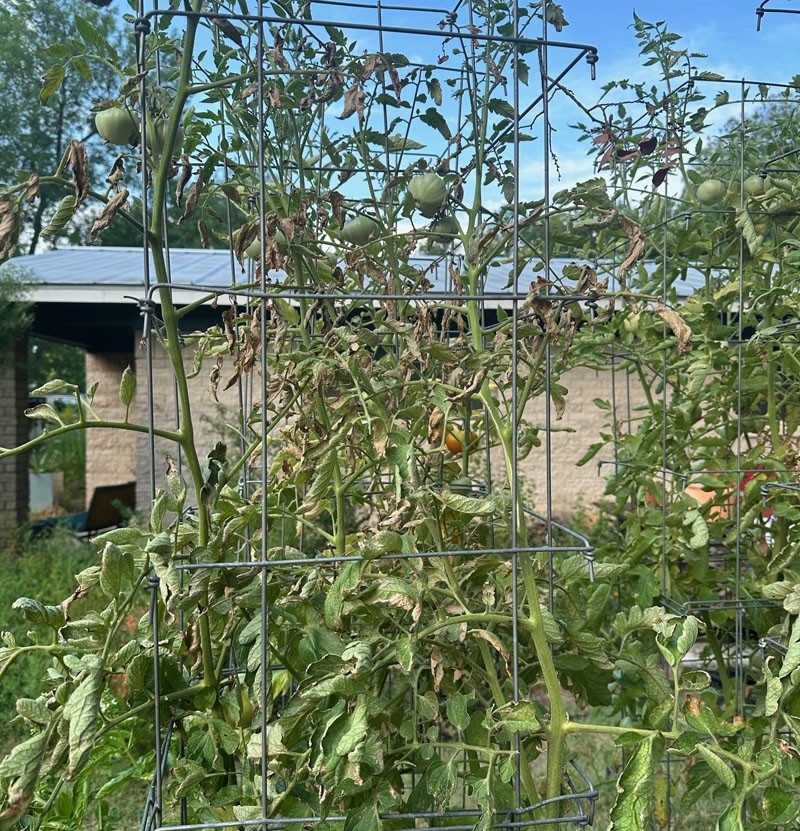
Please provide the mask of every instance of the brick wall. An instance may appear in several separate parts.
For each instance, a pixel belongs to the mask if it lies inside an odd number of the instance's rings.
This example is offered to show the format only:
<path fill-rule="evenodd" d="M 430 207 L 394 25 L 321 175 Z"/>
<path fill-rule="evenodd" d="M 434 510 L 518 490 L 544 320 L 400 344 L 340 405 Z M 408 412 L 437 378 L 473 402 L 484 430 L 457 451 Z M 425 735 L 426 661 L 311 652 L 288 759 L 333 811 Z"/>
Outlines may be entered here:
<path fill-rule="evenodd" d="M 106 429 L 88 429 L 86 433 L 87 450 L 86 491 L 87 507 L 96 486 L 120 484 L 133 481 L 136 476 L 136 434 L 127 431 Z M 86 376 L 88 384 L 99 382 L 93 406 L 104 419 L 122 421 L 126 412 L 119 397 L 120 379 L 125 368 L 133 362 L 133 351 L 125 353 L 86 353 Z"/>
<path fill-rule="evenodd" d="M 222 390 L 230 374 L 230 359 L 222 372 L 218 393 L 219 402 L 215 402 L 209 390 L 209 375 L 214 362 L 207 358 L 198 375 L 188 381 L 197 449 L 201 466 L 215 443 L 223 439 L 229 447 L 234 439 L 224 423 L 235 423 L 239 408 L 238 390 L 236 385 L 227 391 Z M 176 426 L 176 399 L 174 378 L 167 354 L 155 340 L 153 344 L 154 419 L 155 427 L 173 430 Z M 146 510 L 150 502 L 149 451 L 147 434 L 136 434 L 136 478 L 137 484 L 136 501 L 137 509 Z M 144 425 L 148 424 L 146 354 L 144 349 L 137 349 L 135 357 L 138 385 L 135 406 L 135 421 Z M 170 441 L 155 437 L 155 452 L 156 487 L 166 489 L 166 458 L 168 454 L 178 463 L 178 448 Z M 193 370 L 193 348 L 186 348 L 184 352 L 184 364 L 187 374 Z M 186 504 L 197 504 L 188 472 L 183 474 L 190 488 Z"/>
<path fill-rule="evenodd" d="M 23 414 L 28 402 L 27 375 L 27 338 L 21 338 L 15 346 L 0 350 L 0 447 L 12 447 L 22 444 L 29 438 L 31 423 Z M 28 455 L 24 454 L 0 461 L 0 521 L 16 524 L 25 522 L 28 517 L 29 489 L 28 482 Z"/>
<path fill-rule="evenodd" d="M 612 373 L 608 371 L 599 372 L 581 367 L 564 374 L 559 382 L 568 389 L 564 414 L 560 420 L 556 420 L 555 408 L 551 409 L 552 428 L 556 431 L 551 434 L 551 488 L 553 513 L 557 517 L 566 517 L 580 504 L 587 506 L 602 497 L 606 478 L 612 471 L 612 467 L 604 467 L 599 476 L 596 461 L 601 458 L 611 458 L 612 448 L 604 449 L 591 461 L 580 467 L 575 466 L 593 443 L 600 440 L 600 432 L 611 433 L 611 413 L 593 403 L 596 398 L 612 402 Z M 540 434 L 542 447 L 534 447 L 528 457 L 519 463 L 521 483 L 527 494 L 533 488 L 531 507 L 544 515 L 546 511 L 547 475 L 545 437 L 543 429 Z M 631 417 L 636 418 L 635 408 L 645 402 L 645 397 L 637 378 L 631 379 L 629 396 L 625 373 L 619 372 L 615 374 L 617 422 L 628 419 L 628 403 L 630 399 Z M 529 403 L 525 415 L 532 423 L 545 424 L 544 395 Z M 562 432 L 561 428 L 571 428 L 575 432 Z M 501 476 L 498 457 L 496 468 Z"/>

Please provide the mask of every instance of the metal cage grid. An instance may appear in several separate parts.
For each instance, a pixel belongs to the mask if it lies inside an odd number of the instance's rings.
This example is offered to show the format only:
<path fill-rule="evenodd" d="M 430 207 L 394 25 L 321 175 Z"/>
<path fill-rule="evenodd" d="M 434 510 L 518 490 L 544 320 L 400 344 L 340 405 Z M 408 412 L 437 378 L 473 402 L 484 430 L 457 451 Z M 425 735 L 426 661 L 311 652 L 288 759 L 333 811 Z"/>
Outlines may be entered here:
<path fill-rule="evenodd" d="M 216 15 L 230 22 L 246 22 L 257 27 L 257 65 L 263 69 L 266 52 L 265 27 L 289 25 L 308 28 L 331 25 L 378 37 L 380 51 L 389 51 L 384 40 L 394 36 L 422 38 L 437 43 L 453 35 L 458 12 L 474 15 L 471 2 L 460 2 L 450 11 L 408 6 L 354 3 L 330 4 L 323 0 L 314 0 L 313 6 L 333 5 L 375 15 L 375 22 L 318 20 L 266 16 L 261 1 L 256 15 Z M 520 161 L 520 127 L 523 119 L 539 120 L 543 143 L 542 165 L 544 204 L 550 201 L 551 138 L 549 108 L 551 96 L 558 92 L 560 81 L 584 58 L 593 69 L 598 56 L 592 46 L 550 41 L 545 28 L 542 38 L 525 38 L 518 34 L 519 20 L 516 2 L 513 13 L 515 33 L 501 40 L 512 44 L 517 58 L 522 48 L 538 51 L 541 92 L 528 102 L 522 102 L 519 74 L 513 77 L 513 163 L 518 170 Z M 670 595 L 667 576 L 668 560 L 666 522 L 669 504 L 668 481 L 673 478 L 687 484 L 694 471 L 674 471 L 668 457 L 666 431 L 668 409 L 667 356 L 665 348 L 663 367 L 663 406 L 662 468 L 647 472 L 662 480 L 662 547 L 660 559 L 663 606 L 683 615 L 693 612 L 731 610 L 735 615 L 735 678 L 738 711 L 743 712 L 745 704 L 744 632 L 743 618 L 748 606 L 771 607 L 781 604 L 772 601 L 742 597 L 739 577 L 746 565 L 738 533 L 731 567 L 733 587 L 717 600 L 678 599 Z M 552 483 L 550 388 L 551 351 L 548 343 L 546 359 L 547 371 L 545 449 L 547 464 L 545 513 L 522 509 L 544 528 L 545 545 L 519 547 L 516 537 L 517 477 L 512 478 L 512 535 L 506 547 L 488 547 L 481 552 L 510 559 L 513 573 L 512 616 L 517 621 L 517 555 L 521 553 L 543 553 L 549 558 L 548 587 L 550 611 L 554 608 L 553 557 L 565 553 L 580 553 L 586 558 L 592 575 L 593 549 L 587 540 L 554 520 L 551 495 Z M 263 250 L 257 269 L 251 268 L 244 285 L 237 278 L 231 249 L 231 285 L 210 289 L 209 299 L 230 294 L 259 316 L 262 343 L 266 342 L 267 303 L 279 298 L 292 302 L 329 300 L 341 304 L 376 301 L 375 293 L 311 292 L 290 281 L 282 282 L 279 289 L 271 286 Z M 173 723 L 164 725 L 156 705 L 156 768 L 142 826 L 143 831 L 190 831 L 195 828 L 313 824 L 319 817 L 270 818 L 267 791 L 263 789 L 262 816 L 257 819 L 225 822 L 190 822 L 183 807 L 179 823 L 163 824 L 163 783 L 174 738 Z M 258 568 L 262 573 L 262 666 L 271 665 L 267 649 L 270 621 L 266 589 L 269 570 L 310 566 L 332 568 L 360 559 L 359 555 L 318 558 L 298 557 L 271 558 L 267 552 L 268 526 L 267 511 L 262 511 L 261 541 L 240 552 L 236 561 L 182 563 L 178 567 L 182 574 L 212 569 L 235 570 Z M 559 823 L 583 825 L 592 823 L 597 792 L 581 769 L 573 763 L 576 774 L 586 787 L 576 787 L 569 777 L 572 793 L 558 798 L 565 803 L 566 816 L 557 821 L 537 819 L 533 816 L 545 803 L 524 806 L 520 799 L 519 764 L 515 776 L 517 805 L 497 827 L 512 828 Z M 148 250 L 149 240 L 144 234 L 144 296 L 141 303 L 147 349 L 150 438 L 151 496 L 156 494 L 156 458 L 153 416 L 152 340 L 156 293 L 168 291 L 177 298 L 186 287 L 171 283 L 150 283 Z M 527 294 L 518 290 L 519 217 L 514 211 L 513 281 L 508 292 L 459 293 L 460 301 L 478 300 L 484 315 L 489 304 L 505 304 L 512 308 L 514 353 L 516 357 L 517 332 Z M 158 20 L 168 19 L 177 26 L 193 18 L 206 20 L 215 13 L 154 9 L 146 13 L 142 2 L 135 26 L 138 38 L 142 100 L 146 98 L 148 82 L 147 38 Z M 259 149 L 255 167 L 261 187 L 258 209 L 261 239 L 266 232 L 265 205 L 265 113 L 267 97 L 264 71 L 257 72 Z M 414 820 L 410 827 L 420 827 L 420 822 L 451 831 L 467 831 L 473 824 L 458 824 L 480 813 L 469 809 L 452 809 L 443 813 L 389 814 L 382 818 L 393 821 Z M 662 261 L 662 296 L 666 303 L 669 288 L 666 238 L 669 224 L 676 222 L 689 223 L 694 215 L 722 212 L 715 209 L 683 211 L 667 215 L 670 197 L 666 180 L 664 184 L 664 220 L 645 232 L 663 232 Z M 261 352 L 260 379 L 252 376 L 239 379 L 239 400 L 243 411 L 267 397 L 268 374 L 266 349 Z M 619 406 L 627 409 L 627 420 L 630 425 L 630 377 L 625 371 L 626 401 L 620 406 L 616 375 L 624 368 L 625 352 L 614 346 L 609 354 L 612 412 L 615 423 Z M 411 15 L 444 14 L 449 25 L 439 29 L 388 24 L 384 16 L 397 12 Z M 240 483 L 245 493 L 268 493 L 268 464 L 257 464 L 242 472 Z M 747 472 L 742 463 L 742 397 L 738 400 L 736 466 L 732 469 L 702 472 L 735 474 L 738 486 Z M 408 558 L 473 557 L 474 549 L 383 555 L 386 559 Z M 488 445 L 485 449 L 486 481 L 473 477 L 465 493 L 492 494 L 491 457 Z M 441 289 L 424 293 L 424 303 L 446 303 L 453 298 L 453 288 L 446 275 Z M 551 77 L 548 66 L 548 54 L 551 49 L 574 55 L 559 72 Z M 745 87 L 752 81 L 725 79 L 714 83 L 737 85 L 743 95 L 740 111 L 742 158 L 744 153 Z M 521 698 L 516 626 L 513 637 L 513 665 L 515 696 Z M 586 296 L 563 291 L 539 296 L 561 302 L 586 302 Z M 544 217 L 544 272 L 550 276 L 549 217 Z M 798 490 L 798 486 L 788 482 L 766 484 L 761 490 L 765 501 L 778 489 Z M 634 464 L 620 459 L 614 442 L 614 458 L 598 461 L 598 474 L 606 464 L 618 468 Z M 409 301 L 408 290 L 381 293 L 380 302 Z M 738 335 L 733 343 L 741 365 L 742 352 L 747 346 L 740 317 Z M 464 48 L 464 67 L 441 69 L 456 76 L 471 72 L 469 50 Z M 790 170 L 771 167 L 791 153 L 765 160 L 761 173 Z M 459 31 L 457 35 L 469 45 L 484 38 L 480 33 Z M 143 163 L 143 208 L 146 228 L 148 207 L 146 167 Z M 772 637 L 760 640 L 761 649 L 786 649 Z M 157 630 L 154 634 L 155 679 L 158 686 L 159 640 Z M 450 251 L 439 256 L 437 264 L 458 261 L 458 252 Z M 736 524 L 740 522 L 742 489 L 737 486 L 735 504 Z M 228 176 L 229 166 L 242 164 L 223 153 L 220 163 Z M 261 755 L 262 782 L 267 780 L 268 747 Z M 383 177 L 391 167 L 387 133 L 385 169 L 372 172 Z M 269 433 L 266 409 L 262 407 L 260 435 Z M 267 699 L 268 672 L 261 672 L 262 700 Z M 154 607 L 158 602 L 158 582 L 153 579 L 150 586 Z M 743 274 L 743 236 L 740 241 L 739 277 Z M 514 205 L 520 203 L 520 185 L 514 182 Z M 739 309 L 747 301 L 739 279 Z M 225 139 L 224 108 L 221 104 L 221 139 Z M 146 144 L 147 125 L 142 118 L 142 146 Z M 555 542 L 556 533 L 572 538 L 571 542 Z M 764 2 L 757 13 L 760 20 L 765 11 L 779 11 L 765 8 Z M 380 116 L 386 125 L 389 120 L 385 105 Z M 513 447 L 518 447 L 517 427 L 514 423 Z M 389 337 L 383 348 L 398 348 Z M 602 256 L 616 256 L 617 250 L 608 250 Z M 775 470 L 768 473 L 789 474 L 790 470 Z M 329 817 L 329 821 L 343 821 L 345 817 Z M 341 168 L 341 172 L 352 173 L 352 168 Z M 516 371 L 513 395 L 516 403 Z M 515 453 L 514 470 L 519 465 Z M 743 184 L 744 167 L 740 171 Z"/>
<path fill-rule="evenodd" d="M 259 182 L 258 216 L 260 240 L 265 239 L 267 194 L 265 184 L 267 77 L 276 71 L 268 68 L 266 31 L 279 27 L 295 27 L 311 34 L 333 26 L 359 37 L 377 38 L 379 53 L 391 52 L 390 39 L 408 38 L 432 48 L 430 63 L 435 63 L 436 48 L 452 39 L 462 44 L 462 67 L 439 67 L 437 71 L 461 79 L 475 72 L 475 45 L 489 39 L 473 24 L 478 16 L 471 0 L 459 0 L 453 9 L 424 8 L 419 6 L 313 0 L 308 7 L 346 19 L 329 20 L 266 14 L 262 0 L 258 0 L 256 14 L 237 15 L 158 8 L 157 0 L 148 12 L 142 0 L 135 25 L 142 101 L 146 99 L 153 72 L 160 83 L 161 65 L 148 65 L 148 39 L 163 25 L 185 26 L 193 22 L 244 23 L 256 30 L 255 49 L 258 145 L 255 163 L 249 163 Z M 592 78 L 597 55 L 593 46 L 548 40 L 546 0 L 542 10 L 542 37 L 523 37 L 517 0 L 509 8 L 512 31 L 508 36 L 490 36 L 513 49 L 513 77 L 509 80 L 514 116 L 503 137 L 511 133 L 512 165 L 520 170 L 520 126 L 539 121 L 543 147 L 542 161 L 544 204 L 550 200 L 551 136 L 549 105 L 563 78 L 583 59 L 590 65 Z M 582 554 L 593 580 L 593 548 L 585 538 L 553 520 L 550 439 L 550 405 L 546 414 L 547 489 L 545 513 L 520 508 L 543 529 L 543 544 L 524 547 L 517 542 L 517 475 L 511 481 L 511 535 L 506 546 L 496 546 L 493 526 L 490 546 L 477 553 L 472 549 L 384 555 L 388 559 L 458 558 L 492 555 L 509 560 L 512 568 L 513 678 L 515 700 L 521 700 L 517 630 L 517 556 L 521 553 L 543 554 L 549 559 L 548 582 L 549 607 L 553 609 L 553 556 L 560 553 Z M 408 283 L 383 292 L 312 292 L 287 277 L 274 287 L 263 248 L 255 268 L 252 263 L 244 285 L 237 276 L 231 243 L 231 285 L 210 289 L 208 300 L 225 295 L 242 304 L 259 322 L 261 344 L 267 344 L 268 303 L 281 299 L 296 304 L 303 301 L 340 303 L 344 320 L 347 304 L 404 301 L 412 305 L 417 286 Z M 221 822 L 191 821 L 182 799 L 178 823 L 164 824 L 164 786 L 170 754 L 176 752 L 173 721 L 164 726 L 160 707 L 158 611 L 152 613 L 155 690 L 155 770 L 142 824 L 142 831 L 188 831 L 198 828 L 310 825 L 320 821 L 320 817 L 271 817 L 268 789 L 263 786 L 260 818 Z M 192 572 L 215 570 L 233 573 L 246 568 L 261 570 L 261 701 L 267 701 L 271 672 L 280 668 L 269 655 L 270 611 L 267 588 L 270 573 L 280 569 L 317 568 L 336 569 L 360 556 L 272 557 L 268 554 L 269 512 L 262 508 L 261 538 L 238 551 L 235 560 L 177 564 L 182 578 Z M 572 761 L 573 774 L 565 777 L 570 790 L 558 798 L 525 805 L 521 797 L 519 757 L 514 776 L 516 807 L 495 824 L 501 828 L 522 828 L 546 824 L 591 825 L 598 792 L 578 765 Z M 144 294 L 139 306 L 143 315 L 148 381 L 150 494 L 156 495 L 156 444 L 154 430 L 153 334 L 157 317 L 156 297 L 167 292 L 179 302 L 182 285 L 150 281 L 149 238 L 144 232 Z M 515 180 L 513 199 L 512 280 L 508 290 L 493 293 L 480 286 L 478 294 L 459 291 L 458 302 L 478 301 L 484 320 L 488 303 L 511 307 L 513 348 L 515 356 L 522 305 L 528 294 L 518 289 L 519 210 L 520 184 Z M 449 831 L 469 831 L 480 811 L 465 807 L 465 793 L 461 793 L 462 807 L 441 812 L 395 813 L 381 816 L 398 827 L 418 828 L 427 825 Z M 269 379 L 266 348 L 261 349 L 259 373 L 237 380 L 241 415 L 267 399 Z M 269 492 L 268 453 L 240 473 L 239 487 L 265 502 Z M 421 304 L 447 303 L 455 297 L 449 274 L 460 256 L 453 249 L 438 256 L 436 268 L 449 263 L 442 288 L 420 295 Z M 530 100 L 524 100 L 518 65 L 522 52 L 537 54 L 539 84 L 533 84 Z M 375 119 L 384 129 L 385 148 L 383 169 L 355 171 L 359 174 L 387 179 L 392 169 L 388 131 L 389 117 L 385 102 Z M 464 492 L 477 495 L 493 493 L 492 466 L 487 437 L 484 463 L 485 481 L 472 477 Z M 232 167 L 248 165 L 222 149 L 218 165 L 228 179 Z M 149 208 L 147 164 L 142 160 L 143 225 L 146 229 Z M 550 51 L 568 54 L 570 60 L 553 75 L 548 65 Z M 562 803 L 560 820 L 544 819 L 537 815 L 550 802 Z M 544 272 L 550 274 L 549 217 L 544 217 Z M 263 742 L 260 762 L 261 782 L 268 781 L 269 741 Z M 270 435 L 266 407 L 261 407 L 261 421 L 251 432 L 258 437 Z M 561 302 L 586 299 L 567 290 L 541 297 Z M 159 580 L 153 575 L 149 583 L 152 609 L 159 608 Z M 226 147 L 225 104 L 221 102 L 219 142 Z M 551 356 L 548 342 L 545 397 L 550 398 Z M 143 113 L 141 125 L 142 148 L 146 147 L 148 125 Z M 514 471 L 517 467 L 517 423 L 513 422 Z M 165 257 L 169 276 L 168 227 L 164 221 Z M 516 411 L 517 373 L 513 372 L 512 406 Z M 397 350 L 397 339 L 389 337 L 380 347 Z M 395 25 L 390 20 L 400 18 L 424 23 Z M 353 167 L 340 167 L 339 173 L 353 174 Z M 285 538 L 285 520 L 280 521 L 280 538 Z M 347 817 L 333 816 L 327 822 L 343 822 Z M 239 672 L 234 658 L 227 672 Z M 229 237 L 232 230 L 230 208 L 227 217 Z M 468 18 L 469 24 L 456 23 L 459 16 Z M 319 135 L 326 126 L 324 110 Z M 179 404 L 175 391 L 176 419 Z"/>

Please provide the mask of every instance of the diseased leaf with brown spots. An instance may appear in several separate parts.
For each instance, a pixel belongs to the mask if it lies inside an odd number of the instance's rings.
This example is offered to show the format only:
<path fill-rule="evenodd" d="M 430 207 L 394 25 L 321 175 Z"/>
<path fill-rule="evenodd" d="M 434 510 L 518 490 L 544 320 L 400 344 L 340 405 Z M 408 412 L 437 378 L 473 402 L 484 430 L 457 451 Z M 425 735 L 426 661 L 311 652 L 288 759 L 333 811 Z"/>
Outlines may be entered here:
<path fill-rule="evenodd" d="M 90 234 L 90 241 L 94 242 L 99 233 L 109 227 L 115 216 L 119 208 L 127 201 L 129 194 L 128 189 L 125 189 L 115 194 L 106 204 L 103 210 L 94 222 Z"/>
<path fill-rule="evenodd" d="M 77 211 L 88 194 L 90 189 L 90 185 L 88 177 L 88 160 L 86 148 L 84 144 L 74 139 L 69 142 L 68 155 L 68 164 L 72 169 L 76 200 L 73 209 L 73 214 Z"/>
<path fill-rule="evenodd" d="M 655 312 L 665 321 L 677 338 L 678 343 L 679 355 L 684 356 L 690 352 L 693 348 L 690 342 L 692 332 L 690 328 L 678 313 L 658 303 L 654 308 Z"/>

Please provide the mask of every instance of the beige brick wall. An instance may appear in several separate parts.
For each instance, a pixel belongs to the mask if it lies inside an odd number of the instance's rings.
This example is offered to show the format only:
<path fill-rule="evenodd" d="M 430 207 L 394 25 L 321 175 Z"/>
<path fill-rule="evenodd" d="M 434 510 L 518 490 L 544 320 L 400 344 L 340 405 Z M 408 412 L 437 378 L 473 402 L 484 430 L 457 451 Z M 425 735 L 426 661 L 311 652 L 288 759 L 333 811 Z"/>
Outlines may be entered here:
<path fill-rule="evenodd" d="M 578 468 L 577 463 L 593 443 L 600 440 L 600 432 L 611 433 L 611 412 L 596 406 L 594 399 L 612 402 L 612 374 L 609 370 L 600 372 L 581 367 L 565 373 L 559 382 L 569 390 L 566 396 L 566 408 L 561 419 L 556 421 L 555 408 L 551 409 L 552 426 L 556 431 L 551 434 L 551 492 L 553 514 L 557 517 L 567 517 L 579 503 L 588 506 L 602 497 L 606 478 L 613 470 L 605 465 L 599 476 L 596 461 L 601 458 L 612 458 L 612 447 L 605 448 L 591 461 Z M 533 487 L 533 505 L 528 505 L 544 515 L 547 504 L 547 472 L 545 435 L 543 430 L 539 433 L 543 445 L 533 449 L 528 457 L 518 464 L 524 490 Z M 628 402 L 630 399 L 631 415 L 636 420 L 635 408 L 644 402 L 645 398 L 637 379 L 631 378 L 629 394 L 625 373 L 614 372 L 614 384 L 616 393 L 617 423 L 628 420 Z M 532 401 L 526 409 L 526 416 L 532 423 L 545 424 L 545 400 L 543 394 Z M 560 432 L 558 428 L 571 428 L 575 432 Z M 623 423 L 619 428 L 627 432 L 627 424 Z M 503 473 L 496 464 L 497 473 Z"/>
<path fill-rule="evenodd" d="M 15 447 L 27 441 L 30 433 L 31 423 L 23 414 L 28 402 L 27 375 L 27 338 L 23 338 L 14 346 L 0 350 L 0 447 Z M 23 454 L 0 461 L 0 522 L 15 524 L 24 523 L 28 517 L 29 490 L 28 483 L 28 454 Z M 0 528 L 0 546 L 2 543 L 2 533 Z"/>
<path fill-rule="evenodd" d="M 207 358 L 198 376 L 188 380 L 196 441 L 201 466 L 217 441 L 224 440 L 229 447 L 235 439 L 225 423 L 235 423 L 239 408 L 239 393 L 236 385 L 226 391 L 222 390 L 230 375 L 231 360 L 227 360 L 222 372 L 218 392 L 219 403 L 215 402 L 209 390 L 209 375 L 214 362 Z M 174 378 L 168 357 L 160 344 L 153 342 L 154 418 L 155 427 L 172 430 L 176 428 L 176 400 Z M 136 434 L 136 477 L 137 481 L 136 504 L 138 510 L 146 510 L 150 502 L 149 450 L 147 434 Z M 145 349 L 138 349 L 135 356 L 137 377 L 139 381 L 135 405 L 137 423 L 148 424 L 146 378 L 147 378 Z M 166 456 L 170 455 L 178 463 L 178 448 L 170 441 L 155 437 L 155 458 L 156 488 L 166 488 Z M 188 374 L 193 370 L 193 348 L 186 348 L 184 352 L 184 365 Z M 186 504 L 195 504 L 195 497 L 191 487 Z M 190 476 L 185 472 L 186 481 L 190 485 Z"/>
<path fill-rule="evenodd" d="M 87 453 L 86 486 L 87 507 L 97 486 L 121 484 L 135 480 L 136 474 L 136 434 L 128 431 L 105 429 L 91 429 L 86 431 Z M 125 415 L 125 408 L 119 398 L 120 379 L 125 368 L 132 363 L 133 353 L 94 353 L 86 352 L 86 376 L 88 385 L 98 381 L 93 407 L 105 419 L 122 421 Z M 136 395 L 142 394 L 140 389 Z"/>

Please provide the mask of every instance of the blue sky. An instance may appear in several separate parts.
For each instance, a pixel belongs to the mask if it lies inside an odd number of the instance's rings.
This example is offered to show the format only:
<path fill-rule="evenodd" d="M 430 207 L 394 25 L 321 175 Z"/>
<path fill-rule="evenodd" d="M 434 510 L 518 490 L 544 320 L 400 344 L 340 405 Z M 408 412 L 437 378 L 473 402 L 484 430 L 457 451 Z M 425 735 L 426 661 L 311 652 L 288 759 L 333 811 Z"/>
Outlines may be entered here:
<path fill-rule="evenodd" d="M 561 0 L 569 25 L 559 34 L 550 29 L 551 39 L 595 45 L 598 49 L 597 80 L 592 83 L 588 66 L 579 63 L 564 82 L 586 104 L 593 104 L 601 94 L 603 83 L 624 78 L 634 81 L 656 80 L 654 70 L 643 68 L 635 35 L 630 26 L 634 12 L 650 22 L 665 20 L 670 30 L 684 36 L 678 46 L 709 54 L 706 60 L 698 62 L 700 67 L 732 78 L 745 77 L 761 81 L 787 81 L 800 70 L 796 45 L 800 40 L 800 16 L 769 14 L 764 17 L 761 33 L 756 31 L 755 0 L 641 0 Z M 584 118 L 578 109 L 562 95 L 554 100 L 551 114 L 557 130 L 552 140 L 563 178 L 552 185 L 556 190 L 595 175 L 585 144 L 578 144 L 568 125 Z M 430 63 L 437 55 L 431 38 L 388 33 L 380 45 L 377 33 L 348 31 L 365 50 L 401 52 L 412 59 Z M 432 10 L 452 7 L 454 0 L 385 0 L 390 5 L 412 4 L 432 11 L 410 13 L 385 9 L 383 20 L 385 24 L 435 29 L 443 14 Z M 541 141 L 524 144 L 519 177 L 523 199 L 541 195 L 542 167 Z M 377 23 L 375 7 L 360 8 L 332 3 L 315 5 L 314 18 L 372 24 Z M 551 74 L 564 62 L 564 49 L 551 51 Z M 800 11 L 800 0 L 775 0 L 773 6 L 796 6 Z M 434 134 L 422 124 L 417 138 L 425 142 Z M 452 128 L 456 126 L 455 112 L 443 111 Z M 718 124 L 735 114 L 732 110 L 718 116 Z M 715 91 L 704 84 L 704 90 L 712 99 Z M 466 15 L 463 7 L 458 19 L 463 25 Z M 250 9 L 256 10 L 256 0 L 249 0 Z M 531 86 L 535 89 L 537 83 L 532 71 Z M 541 32 L 530 30 L 529 35 L 536 38 Z M 270 4 L 265 2 L 265 10 L 270 14 Z M 335 116 L 338 105 L 330 109 Z"/>

